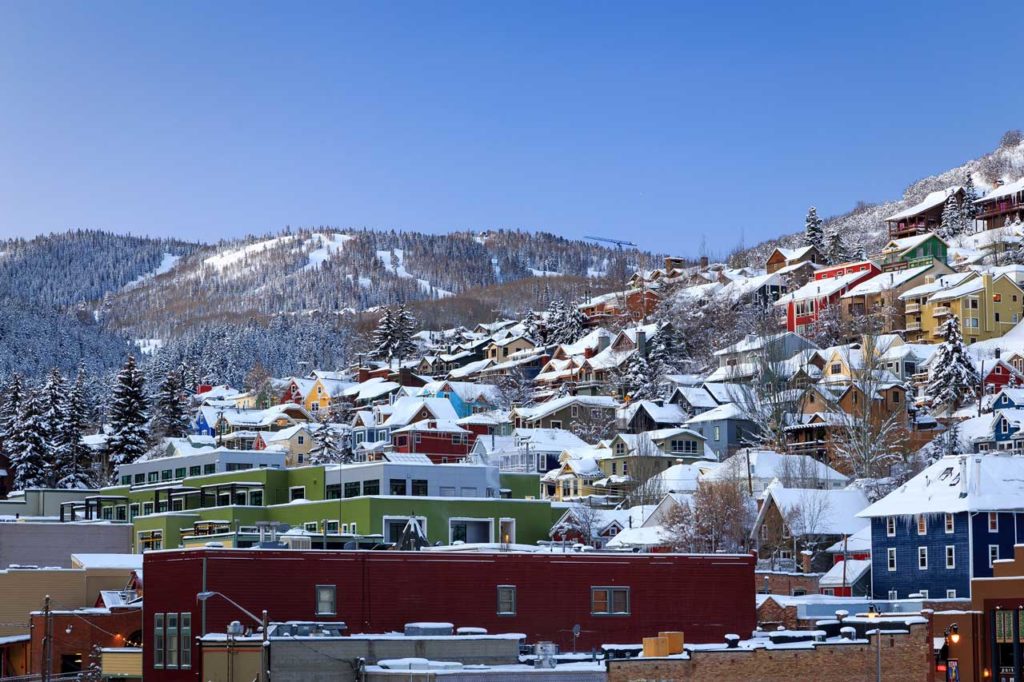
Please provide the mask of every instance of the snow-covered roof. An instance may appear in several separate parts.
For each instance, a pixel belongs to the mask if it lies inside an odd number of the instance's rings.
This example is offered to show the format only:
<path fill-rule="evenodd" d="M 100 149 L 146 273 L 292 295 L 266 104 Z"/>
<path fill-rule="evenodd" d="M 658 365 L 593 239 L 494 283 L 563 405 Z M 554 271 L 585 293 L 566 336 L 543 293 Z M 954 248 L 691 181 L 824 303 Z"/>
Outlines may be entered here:
<path fill-rule="evenodd" d="M 975 202 L 978 203 L 989 201 L 1014 194 L 1018 192 L 1024 191 L 1024 177 L 1014 182 L 1009 183 L 996 187 L 990 192 Z"/>
<path fill-rule="evenodd" d="M 72 567 L 76 568 L 97 569 L 114 569 L 141 570 L 143 566 L 143 554 L 95 553 L 72 553 L 71 557 Z"/>
<path fill-rule="evenodd" d="M 659 473 L 654 477 L 663 492 L 680 492 L 689 493 L 697 490 L 699 480 L 705 467 L 701 467 L 691 464 L 676 464 Z"/>
<path fill-rule="evenodd" d="M 645 400 L 642 400 L 631 403 L 622 410 L 627 421 L 632 420 L 638 411 L 642 409 L 646 412 L 655 423 L 662 424 L 681 424 L 685 422 L 688 417 L 684 410 L 680 406 L 671 403 L 662 405 L 653 401 Z"/>
<path fill-rule="evenodd" d="M 492 359 L 489 358 L 468 363 L 461 367 L 451 370 L 448 375 L 452 379 L 459 379 L 471 376 L 488 368 L 495 362 Z"/>
<path fill-rule="evenodd" d="M 871 559 L 848 559 L 837 561 L 819 580 L 819 587 L 830 588 L 853 585 L 867 574 L 871 568 Z"/>
<path fill-rule="evenodd" d="M 841 539 L 826 549 L 825 551 L 829 553 L 837 554 L 850 553 L 848 554 L 871 552 L 871 525 L 866 525 L 861 529 L 850 535 L 844 539 Z"/>
<path fill-rule="evenodd" d="M 643 548 L 663 546 L 669 543 L 671 539 L 669 535 L 662 526 L 640 526 L 642 527 L 625 528 L 605 545 L 609 548 Z"/>
<path fill-rule="evenodd" d="M 974 277 L 975 273 L 965 272 L 963 273 L 954 273 L 936 278 L 933 282 L 920 285 L 909 290 L 900 295 L 900 299 L 903 300 L 925 296 L 947 289 L 954 287 Z"/>
<path fill-rule="evenodd" d="M 783 305 L 795 301 L 823 298 L 828 297 L 862 280 L 873 276 L 871 271 L 858 271 L 846 273 L 837 277 L 830 277 L 812 280 L 796 290 L 779 298 L 775 305 Z"/>
<path fill-rule="evenodd" d="M 870 505 L 866 494 L 858 488 L 832 489 L 804 488 L 786 488 L 779 481 L 775 481 L 765 489 L 765 500 L 759 512 L 757 526 L 763 521 L 771 500 L 778 508 L 784 519 L 797 519 L 789 523 L 791 532 L 795 535 L 851 535 L 870 523 L 858 514 Z"/>
<path fill-rule="evenodd" d="M 915 216 L 925 211 L 932 209 L 945 203 L 951 194 L 955 194 L 963 188 L 959 186 L 954 186 L 948 188 L 931 192 L 921 201 L 910 207 L 885 218 L 886 222 L 896 221 Z"/>
<path fill-rule="evenodd" d="M 704 476 L 708 480 L 721 480 L 735 478 L 745 479 L 749 472 L 752 477 L 769 480 L 779 478 L 784 480 L 788 477 L 811 478 L 823 481 L 837 481 L 846 484 L 849 478 L 826 464 L 808 455 L 784 454 L 768 450 L 747 449 L 739 452 L 724 461 Z"/>
<path fill-rule="evenodd" d="M 776 334 L 766 335 L 749 334 L 739 341 L 735 343 L 715 351 L 713 354 L 719 356 L 748 352 L 752 352 L 763 348 L 768 344 L 783 339 L 788 336 L 795 335 L 790 332 L 781 332 Z M 813 346 L 809 341 L 808 343 Z"/>
<path fill-rule="evenodd" d="M 748 415 L 740 406 L 735 403 L 726 403 L 688 419 L 685 423 L 687 425 L 732 419 L 748 419 Z"/>
<path fill-rule="evenodd" d="M 427 419 L 412 423 L 400 428 L 394 429 L 392 433 L 423 432 L 456 433 L 472 433 L 458 425 L 452 420 L 441 420 Z"/>
<path fill-rule="evenodd" d="M 788 262 L 804 256 L 814 248 L 813 246 L 802 246 L 804 247 L 790 248 L 776 247 L 775 251 L 779 252 Z"/>
<path fill-rule="evenodd" d="M 999 511 L 1024 509 L 1024 457 L 995 454 L 980 453 L 965 455 L 947 455 L 933 463 L 905 484 L 863 511 L 861 517 L 905 516 L 913 514 Z"/>
<path fill-rule="evenodd" d="M 528 444 L 531 450 L 545 452 L 557 452 L 587 446 L 586 442 L 568 430 L 556 428 L 516 428 L 513 432 L 513 437 L 516 443 L 524 446 Z M 484 438 L 478 440 L 488 440 Z"/>
<path fill-rule="evenodd" d="M 714 408 L 717 404 L 709 392 L 702 387 L 694 386 L 678 386 L 673 390 L 673 395 L 677 392 L 684 397 L 687 402 L 694 408 L 709 409 Z"/>
<path fill-rule="evenodd" d="M 705 382 L 701 387 L 710 394 L 717 404 L 722 404 L 746 400 L 750 394 L 750 387 L 741 384 L 725 382 Z"/>
<path fill-rule="evenodd" d="M 555 413 L 569 406 L 577 405 L 586 409 L 611 408 L 617 408 L 619 404 L 615 399 L 609 396 L 564 396 L 530 407 L 520 407 L 515 410 L 517 415 L 525 420 L 532 421 Z"/>
<path fill-rule="evenodd" d="M 383 425 L 389 427 L 400 427 L 410 424 L 416 416 L 425 408 L 432 414 L 434 419 L 454 422 L 458 419 L 458 415 L 450 401 L 444 398 L 415 397 L 403 396 L 395 401 L 392 407 L 391 414 Z"/>
<path fill-rule="evenodd" d="M 851 298 L 857 296 L 877 294 L 904 286 L 915 278 L 925 273 L 933 267 L 931 264 L 892 272 L 884 272 L 854 286 L 845 293 L 842 298 Z"/>

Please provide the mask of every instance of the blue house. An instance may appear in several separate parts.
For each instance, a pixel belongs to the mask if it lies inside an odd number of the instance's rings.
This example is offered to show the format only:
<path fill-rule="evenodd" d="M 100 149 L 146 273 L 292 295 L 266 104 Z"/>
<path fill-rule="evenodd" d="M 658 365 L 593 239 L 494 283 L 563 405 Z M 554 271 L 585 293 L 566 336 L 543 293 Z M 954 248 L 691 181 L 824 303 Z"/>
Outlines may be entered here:
<path fill-rule="evenodd" d="M 417 396 L 447 399 L 451 403 L 459 418 L 464 418 L 476 413 L 492 410 L 496 407 L 499 400 L 499 392 L 496 386 L 489 384 L 479 384 L 467 382 L 449 381 L 433 381 L 425 384 L 418 392 Z"/>
<path fill-rule="evenodd" d="M 1024 409 L 1024 388 L 1005 387 L 992 399 L 992 410 L 997 411 L 1007 409 Z"/>
<path fill-rule="evenodd" d="M 952 455 L 941 458 L 898 489 L 873 504 L 858 515 L 871 520 L 872 595 L 878 599 L 901 599 L 917 592 L 928 598 L 969 598 L 971 578 L 992 577 L 992 562 L 1013 557 L 1013 546 L 1024 541 L 1024 457 L 1001 454 Z"/>
<path fill-rule="evenodd" d="M 724 459 L 742 447 L 754 442 L 757 431 L 756 425 L 746 415 L 743 409 L 735 403 L 727 403 L 690 418 L 683 426 L 697 432 L 705 438 L 705 447 L 714 451 L 720 459 Z"/>

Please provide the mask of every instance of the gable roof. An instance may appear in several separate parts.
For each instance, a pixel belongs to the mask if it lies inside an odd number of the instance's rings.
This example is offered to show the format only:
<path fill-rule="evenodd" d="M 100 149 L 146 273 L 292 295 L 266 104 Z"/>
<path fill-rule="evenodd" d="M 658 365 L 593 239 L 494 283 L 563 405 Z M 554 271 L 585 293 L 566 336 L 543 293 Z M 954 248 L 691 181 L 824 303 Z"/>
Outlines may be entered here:
<path fill-rule="evenodd" d="M 888 516 L 904 516 L 913 514 L 1016 510 L 1024 509 L 1024 457 L 980 453 L 968 455 L 947 455 L 936 461 L 899 488 L 870 506 L 859 514 L 865 518 Z"/>
<path fill-rule="evenodd" d="M 516 415 L 527 421 L 537 420 L 553 414 L 569 406 L 578 405 L 587 409 L 613 409 L 618 407 L 618 403 L 614 398 L 607 396 L 564 396 L 530 407 L 518 407 L 514 410 Z"/>
<path fill-rule="evenodd" d="M 886 222 L 896 221 L 915 216 L 925 211 L 932 209 L 945 203 L 951 194 L 955 194 L 963 188 L 959 186 L 953 186 L 948 188 L 931 192 L 923 199 L 919 202 L 886 218 Z"/>
<path fill-rule="evenodd" d="M 798 517 L 814 527 L 804 529 L 791 527 L 798 524 L 790 524 L 790 531 L 796 535 L 851 535 L 870 523 L 859 514 L 869 505 L 869 501 L 863 490 L 857 488 L 833 489 L 801 488 L 786 488 L 776 480 L 765 489 L 765 497 L 754 526 L 758 528 L 764 520 L 771 503 L 777 507 L 784 518 Z"/>
<path fill-rule="evenodd" d="M 434 420 L 445 420 L 453 422 L 459 418 L 451 402 L 443 398 L 429 398 L 404 396 L 397 399 L 392 406 L 391 413 L 383 425 L 390 428 L 406 426 L 411 423 L 418 413 L 424 409 L 430 412 Z"/>

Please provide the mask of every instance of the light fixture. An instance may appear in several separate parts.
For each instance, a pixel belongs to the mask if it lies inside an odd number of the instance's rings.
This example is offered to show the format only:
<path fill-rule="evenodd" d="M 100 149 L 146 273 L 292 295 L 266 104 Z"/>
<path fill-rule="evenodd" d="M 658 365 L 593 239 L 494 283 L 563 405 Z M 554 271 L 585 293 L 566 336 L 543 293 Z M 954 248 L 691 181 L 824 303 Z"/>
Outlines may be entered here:
<path fill-rule="evenodd" d="M 867 617 L 871 619 L 878 618 L 880 614 L 879 613 L 874 603 L 870 603 L 868 607 L 867 613 Z"/>
<path fill-rule="evenodd" d="M 960 639 L 960 635 L 958 631 L 958 624 L 953 622 L 946 630 L 946 634 L 950 643 L 955 644 L 959 643 Z"/>

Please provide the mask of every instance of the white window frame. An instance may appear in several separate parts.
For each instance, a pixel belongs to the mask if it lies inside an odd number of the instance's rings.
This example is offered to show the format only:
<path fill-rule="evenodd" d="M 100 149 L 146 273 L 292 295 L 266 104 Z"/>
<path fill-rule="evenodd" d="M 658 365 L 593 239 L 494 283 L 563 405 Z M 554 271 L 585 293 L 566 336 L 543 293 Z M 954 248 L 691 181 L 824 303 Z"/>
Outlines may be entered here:
<path fill-rule="evenodd" d="M 997 512 L 988 512 L 988 532 L 992 533 L 994 532 L 998 532 L 999 528 L 999 518 Z"/>
<path fill-rule="evenodd" d="M 288 494 L 289 502 L 295 499 L 306 499 L 306 490 L 305 486 L 293 486 L 288 489 L 289 493 Z M 301 496 L 298 498 L 293 497 L 293 491 L 297 491 L 295 490 L 301 491 Z"/>
<path fill-rule="evenodd" d="M 928 548 L 925 546 L 919 546 L 917 551 L 918 559 L 918 570 L 928 570 Z"/>
<path fill-rule="evenodd" d="M 461 521 L 464 522 L 488 522 L 488 542 L 494 542 L 494 533 L 495 529 L 494 518 L 490 517 L 448 517 L 448 538 L 449 546 L 453 541 L 453 530 L 452 523 Z"/>
<path fill-rule="evenodd" d="M 988 565 L 990 568 L 993 567 L 995 561 L 999 559 L 999 544 L 989 544 L 988 547 Z"/>
<path fill-rule="evenodd" d="M 896 518 L 891 516 L 886 517 L 886 533 L 887 537 L 896 537 Z"/>
<path fill-rule="evenodd" d="M 889 590 L 888 593 L 888 599 L 892 601 L 897 600 L 898 598 L 898 594 L 897 590 Z"/>
<path fill-rule="evenodd" d="M 954 589 L 947 589 L 946 592 L 946 598 L 949 599 L 956 599 L 957 597 L 957 591 Z"/>
<path fill-rule="evenodd" d="M 946 534 L 950 534 L 954 533 L 955 527 L 955 515 L 951 513 L 945 513 L 945 526 L 944 526 Z"/>
<path fill-rule="evenodd" d="M 894 548 L 887 548 L 887 567 L 889 572 L 894 572 L 897 570 L 896 549 Z"/>
<path fill-rule="evenodd" d="M 337 589 L 336 585 L 318 584 L 315 587 L 315 607 L 314 612 L 317 617 L 327 616 L 332 617 L 337 615 Z M 330 611 L 321 611 L 321 596 L 320 591 L 330 589 L 332 597 L 331 602 L 332 607 Z"/>
<path fill-rule="evenodd" d="M 956 569 L 956 550 L 955 545 L 945 545 L 945 559 L 946 569 Z"/>
<path fill-rule="evenodd" d="M 927 517 L 923 514 L 919 514 L 916 519 L 916 523 L 917 533 L 918 536 L 927 536 Z"/>

